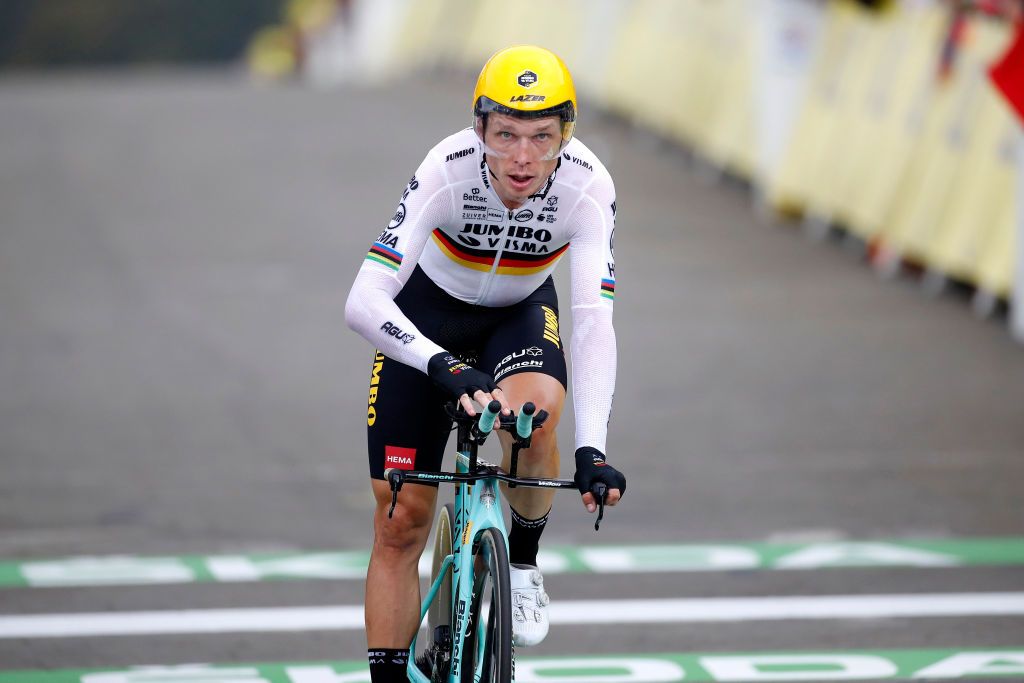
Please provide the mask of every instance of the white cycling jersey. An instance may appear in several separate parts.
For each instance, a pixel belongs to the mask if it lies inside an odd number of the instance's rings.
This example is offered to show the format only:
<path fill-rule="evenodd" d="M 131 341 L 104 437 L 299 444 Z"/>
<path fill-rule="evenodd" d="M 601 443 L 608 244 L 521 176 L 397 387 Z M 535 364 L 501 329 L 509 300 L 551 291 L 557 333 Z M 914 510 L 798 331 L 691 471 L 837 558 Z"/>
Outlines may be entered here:
<path fill-rule="evenodd" d="M 389 357 L 425 372 L 430 358 L 444 349 L 420 333 L 393 301 L 418 264 L 429 278 L 450 295 L 465 302 L 488 307 L 507 306 L 523 300 L 544 282 L 567 251 L 570 263 L 573 323 L 571 339 L 572 383 L 576 421 L 576 447 L 591 446 L 604 451 L 616 371 L 616 341 L 611 319 L 616 282 L 613 247 L 616 205 L 613 180 L 596 156 L 578 139 L 571 140 L 561 154 L 557 168 L 545 185 L 522 206 L 509 211 L 494 192 L 479 140 L 471 128 L 445 138 L 429 152 L 404 191 L 394 216 L 370 249 L 348 297 L 345 316 L 349 325 Z"/>

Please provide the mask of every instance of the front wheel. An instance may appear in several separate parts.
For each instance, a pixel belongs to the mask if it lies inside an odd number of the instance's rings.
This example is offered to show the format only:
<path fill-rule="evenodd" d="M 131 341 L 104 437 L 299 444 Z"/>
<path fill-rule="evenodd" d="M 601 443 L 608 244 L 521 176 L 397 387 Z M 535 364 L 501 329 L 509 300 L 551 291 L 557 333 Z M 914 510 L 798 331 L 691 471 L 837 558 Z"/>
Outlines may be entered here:
<path fill-rule="evenodd" d="M 447 683 L 450 666 L 452 642 L 451 626 L 452 604 L 452 573 L 449 567 L 428 610 L 428 637 L 425 651 L 426 667 L 431 673 L 431 681 Z M 438 578 L 444 559 L 453 552 L 452 534 L 454 515 L 454 506 L 448 502 L 439 512 L 435 526 L 435 538 L 432 563 L 431 583 Z"/>
<path fill-rule="evenodd" d="M 489 528 L 483 531 L 474 549 L 474 580 L 472 601 L 469 614 L 470 632 L 467 637 L 461 657 L 460 669 L 463 683 L 471 683 L 476 680 L 482 683 L 511 683 L 514 672 L 514 654 L 512 638 L 511 604 L 508 556 L 504 538 L 497 529 Z"/>

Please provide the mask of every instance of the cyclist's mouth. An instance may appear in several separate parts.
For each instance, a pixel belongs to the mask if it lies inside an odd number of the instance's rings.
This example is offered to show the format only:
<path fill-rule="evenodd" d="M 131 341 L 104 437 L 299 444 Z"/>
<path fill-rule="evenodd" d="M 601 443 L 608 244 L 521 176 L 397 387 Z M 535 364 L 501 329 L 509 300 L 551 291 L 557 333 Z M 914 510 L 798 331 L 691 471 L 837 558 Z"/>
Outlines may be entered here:
<path fill-rule="evenodd" d="M 508 174 L 509 185 L 515 190 L 524 191 L 528 189 L 534 181 L 534 176 L 526 175 Z"/>

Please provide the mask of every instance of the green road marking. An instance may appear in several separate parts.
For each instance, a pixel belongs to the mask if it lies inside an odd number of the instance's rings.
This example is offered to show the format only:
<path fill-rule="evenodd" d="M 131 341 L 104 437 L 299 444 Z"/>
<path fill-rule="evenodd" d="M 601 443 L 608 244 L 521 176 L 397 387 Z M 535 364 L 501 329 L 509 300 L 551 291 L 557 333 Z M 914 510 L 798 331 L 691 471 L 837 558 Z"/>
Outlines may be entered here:
<path fill-rule="evenodd" d="M 737 543 L 562 547 L 544 548 L 538 560 L 545 573 L 626 573 L 751 570 L 791 570 L 848 567 L 906 567 L 1013 566 L 1024 565 L 1024 537 L 1001 538 L 861 541 L 805 543 Z M 0 562 L 0 587 L 84 586 L 325 579 L 364 579 L 369 555 L 366 551 L 348 552 L 292 552 L 228 555 L 147 557 L 143 556 L 118 556 L 78 557 Z M 430 566 L 424 560 L 420 569 Z"/>
<path fill-rule="evenodd" d="M 678 681 L 735 681 L 890 680 L 984 678 L 1024 677 L 1024 647 L 984 649 L 910 650 L 679 654 L 634 654 L 547 658 L 519 658 L 516 662 L 516 683 L 668 683 Z M 0 683 L 370 683 L 366 663 L 360 661 L 262 664 L 153 666 L 118 669 L 98 669 L 0 672 Z"/>

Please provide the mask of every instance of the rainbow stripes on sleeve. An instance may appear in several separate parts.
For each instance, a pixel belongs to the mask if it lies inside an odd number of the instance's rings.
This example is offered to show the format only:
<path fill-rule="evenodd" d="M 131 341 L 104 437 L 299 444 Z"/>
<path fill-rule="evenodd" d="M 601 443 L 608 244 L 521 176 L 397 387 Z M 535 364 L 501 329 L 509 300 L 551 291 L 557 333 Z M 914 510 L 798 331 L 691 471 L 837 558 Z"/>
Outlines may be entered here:
<path fill-rule="evenodd" d="M 615 281 L 610 279 L 601 279 L 601 296 L 610 300 L 614 300 L 615 296 Z"/>
<path fill-rule="evenodd" d="M 375 242 L 366 256 L 366 260 L 374 261 L 396 271 L 400 269 L 403 257 L 402 254 L 386 246 L 379 242 Z"/>

